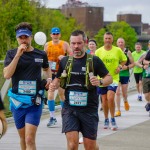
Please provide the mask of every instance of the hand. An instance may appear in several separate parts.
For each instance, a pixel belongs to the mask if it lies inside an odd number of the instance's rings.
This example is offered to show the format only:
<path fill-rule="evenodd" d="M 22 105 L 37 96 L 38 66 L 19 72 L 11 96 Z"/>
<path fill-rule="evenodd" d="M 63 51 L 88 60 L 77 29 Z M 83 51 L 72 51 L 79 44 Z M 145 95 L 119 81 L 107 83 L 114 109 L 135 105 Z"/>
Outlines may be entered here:
<path fill-rule="evenodd" d="M 57 58 L 60 60 L 64 57 L 66 56 L 61 55 Z"/>
<path fill-rule="evenodd" d="M 98 78 L 96 76 L 92 76 L 91 78 L 90 76 L 90 81 L 93 86 L 99 86 L 100 83 Z"/>
<path fill-rule="evenodd" d="M 120 72 L 121 68 L 120 69 L 119 65 L 115 71 L 116 75 L 117 74 Z"/>
<path fill-rule="evenodd" d="M 45 86 L 45 87 L 48 91 L 49 87 L 49 86 L 52 81 L 52 80 L 53 79 L 49 78 L 48 77 L 47 82 Z"/>
<path fill-rule="evenodd" d="M 150 65 L 145 65 L 144 64 L 143 69 L 147 69 L 149 66 Z"/>
<path fill-rule="evenodd" d="M 28 47 L 27 44 L 22 44 L 18 47 L 17 52 L 17 54 L 15 55 L 20 56 L 25 52 L 26 52 Z"/>
<path fill-rule="evenodd" d="M 54 83 L 50 83 L 48 92 L 54 92 L 56 88 L 56 87 Z"/>
<path fill-rule="evenodd" d="M 122 70 L 127 70 L 128 68 L 128 66 L 124 65 L 123 67 L 122 65 Z"/>

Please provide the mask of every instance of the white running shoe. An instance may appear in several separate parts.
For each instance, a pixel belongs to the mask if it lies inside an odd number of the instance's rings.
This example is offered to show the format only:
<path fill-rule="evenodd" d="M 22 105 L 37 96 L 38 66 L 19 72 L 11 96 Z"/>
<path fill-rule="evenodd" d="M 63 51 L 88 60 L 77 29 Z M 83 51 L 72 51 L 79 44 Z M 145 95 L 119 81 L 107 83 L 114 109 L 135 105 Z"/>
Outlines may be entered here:
<path fill-rule="evenodd" d="M 83 144 L 83 137 L 80 137 L 79 142 L 79 144 Z"/>

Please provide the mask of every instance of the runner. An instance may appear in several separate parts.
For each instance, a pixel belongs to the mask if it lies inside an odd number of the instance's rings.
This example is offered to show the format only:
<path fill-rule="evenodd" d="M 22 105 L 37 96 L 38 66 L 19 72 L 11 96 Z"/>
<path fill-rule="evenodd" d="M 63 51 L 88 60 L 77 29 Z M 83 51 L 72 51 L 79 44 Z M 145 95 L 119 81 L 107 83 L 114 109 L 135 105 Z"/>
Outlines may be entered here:
<path fill-rule="evenodd" d="M 109 85 L 106 87 L 101 86 L 100 89 L 102 99 L 104 115 L 105 117 L 104 125 L 104 129 L 108 129 L 109 127 L 109 113 L 110 111 L 111 119 L 111 129 L 113 130 L 117 130 L 118 127 L 117 126 L 115 118 L 114 119 L 115 113 L 115 94 L 119 81 L 119 73 L 122 67 L 123 66 L 124 66 L 127 60 L 126 56 L 125 55 L 121 49 L 112 45 L 113 41 L 113 36 L 111 32 L 106 32 L 104 35 L 104 46 L 96 50 L 95 54 L 103 61 L 110 73 L 113 79 L 113 83 Z"/>
<path fill-rule="evenodd" d="M 8 92 L 9 99 L 10 103 L 10 108 L 12 112 L 15 123 L 20 139 L 20 145 L 22 150 L 30 149 L 35 150 L 36 148 L 35 139 L 38 125 L 39 125 L 42 112 L 42 109 L 44 90 L 46 87 L 48 90 L 51 79 L 51 70 L 50 72 L 47 56 L 45 52 L 32 47 L 31 43 L 32 39 L 32 25 L 27 22 L 22 22 L 15 27 L 16 34 L 16 38 L 18 43 L 18 47 L 14 49 L 7 51 L 6 57 L 4 63 L 4 78 L 8 79 L 12 78 L 12 88 Z M 43 69 L 43 73 L 46 80 L 42 80 L 41 76 L 42 74 L 42 67 Z"/>
<path fill-rule="evenodd" d="M 121 67 L 123 68 L 121 69 L 119 74 L 120 78 L 118 86 L 116 93 L 116 102 L 117 110 L 115 116 L 116 117 L 121 116 L 120 104 L 121 102 L 121 91 L 122 93 L 124 103 L 124 107 L 127 112 L 130 108 L 130 106 L 128 102 L 127 96 L 127 92 L 129 80 L 130 74 L 129 69 L 133 68 L 134 66 L 134 61 L 130 50 L 127 49 L 129 48 L 125 48 L 125 40 L 122 38 L 118 38 L 117 42 L 117 46 L 122 49 L 122 50 L 126 56 L 127 57 L 127 61 L 125 65 Z"/>
<path fill-rule="evenodd" d="M 63 122 L 62 132 L 65 133 L 67 140 L 67 145 L 68 149 L 72 149 L 76 150 L 78 149 L 79 135 L 79 131 L 83 134 L 84 148 L 87 150 L 99 150 L 98 146 L 96 143 L 98 124 L 98 108 L 99 102 L 97 92 L 97 87 L 100 83 L 106 86 L 112 83 L 112 78 L 109 74 L 105 66 L 101 60 L 97 56 L 92 56 L 91 55 L 92 59 L 88 59 L 89 55 L 85 53 L 86 37 L 83 31 L 77 30 L 72 33 L 70 39 L 70 46 L 73 52 L 73 57 L 71 65 L 66 71 L 68 71 L 68 73 L 65 77 L 62 71 L 66 69 L 66 64 L 70 59 L 68 61 L 68 57 L 63 58 L 60 62 L 60 66 L 56 77 L 51 85 L 50 84 L 49 93 L 54 91 L 54 90 L 59 87 L 60 80 L 62 85 L 65 89 L 65 95 L 66 99 L 62 111 L 62 124 Z M 94 63 L 92 68 L 87 67 L 90 65 L 86 65 L 90 60 Z M 104 78 L 101 80 L 97 79 L 97 75 Z M 94 70 L 91 72 L 88 70 L 90 69 Z"/>
<path fill-rule="evenodd" d="M 136 65 L 136 61 L 138 61 L 140 57 L 140 56 L 146 51 L 142 50 L 142 46 L 141 43 L 137 42 L 135 45 L 135 51 L 133 52 L 132 53 L 133 58 L 135 63 L 135 65 L 133 69 L 134 77 L 135 77 L 137 92 L 138 90 L 137 100 L 142 101 L 142 75 L 143 69 L 137 66 Z"/>
<path fill-rule="evenodd" d="M 44 49 L 47 54 L 51 70 L 52 70 L 52 79 L 54 79 L 58 70 L 60 60 L 66 55 L 69 54 L 71 54 L 71 51 L 68 43 L 65 41 L 60 40 L 61 34 L 60 29 L 58 27 L 54 27 L 51 29 L 51 33 L 50 36 L 52 39 L 52 41 L 46 43 Z M 50 117 L 49 121 L 47 125 L 47 127 L 51 127 L 55 125 L 57 122 L 56 118 L 55 117 L 55 104 L 54 93 L 50 93 L 48 96 L 48 106 L 50 113 Z M 64 90 L 61 88 L 58 89 L 59 100 L 60 98 L 61 107 L 63 107 L 64 101 L 65 99 L 64 94 Z"/>

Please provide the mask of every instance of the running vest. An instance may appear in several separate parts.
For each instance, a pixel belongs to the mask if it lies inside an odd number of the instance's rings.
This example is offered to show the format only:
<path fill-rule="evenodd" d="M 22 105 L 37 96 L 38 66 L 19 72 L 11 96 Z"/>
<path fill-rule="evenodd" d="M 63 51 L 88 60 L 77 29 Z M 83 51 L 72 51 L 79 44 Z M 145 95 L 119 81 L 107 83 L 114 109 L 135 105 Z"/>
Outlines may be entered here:
<path fill-rule="evenodd" d="M 57 58 L 61 55 L 65 56 L 65 50 L 63 49 L 64 41 L 61 41 L 61 39 L 57 45 L 56 43 L 56 45 L 51 42 L 53 41 L 48 42 L 47 51 L 48 60 L 50 64 L 51 70 L 55 72 L 57 72 L 59 65 L 59 61 L 61 61 Z"/>
<path fill-rule="evenodd" d="M 129 69 L 125 70 L 120 70 L 120 71 L 119 75 L 122 76 L 130 76 L 130 74 Z M 128 48 L 125 48 L 124 51 L 125 56 L 126 54 L 127 60 L 127 61 L 125 65 L 127 66 L 131 63 L 130 62 L 129 58 L 127 54 L 128 52 Z"/>
<path fill-rule="evenodd" d="M 65 69 L 61 75 L 60 80 L 60 87 L 65 88 L 69 87 L 70 86 L 74 86 L 72 85 L 71 85 L 70 80 L 72 72 L 70 71 L 72 71 L 73 61 L 73 56 L 69 56 L 68 60 L 66 64 Z M 89 80 L 89 73 L 91 73 L 92 72 L 94 76 L 93 61 L 93 56 L 89 54 L 87 54 L 86 62 L 86 66 L 85 79 L 85 85 L 77 84 L 76 85 L 76 86 L 80 86 L 85 87 L 89 90 L 93 89 L 96 86 L 92 86 L 92 85 Z M 76 74 L 78 74 L 77 72 Z M 74 73 L 75 75 L 75 72 Z"/>

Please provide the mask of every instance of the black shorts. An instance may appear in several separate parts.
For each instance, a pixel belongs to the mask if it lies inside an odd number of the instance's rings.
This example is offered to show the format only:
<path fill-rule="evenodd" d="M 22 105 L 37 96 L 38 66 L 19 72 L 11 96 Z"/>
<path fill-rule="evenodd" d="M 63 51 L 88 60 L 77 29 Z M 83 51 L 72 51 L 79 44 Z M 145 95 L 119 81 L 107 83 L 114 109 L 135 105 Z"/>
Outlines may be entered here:
<path fill-rule="evenodd" d="M 99 121 L 98 112 L 92 112 L 88 111 L 86 112 L 84 111 L 80 112 L 82 111 L 71 110 L 68 108 L 63 108 L 62 111 L 62 132 L 65 133 L 72 131 L 74 131 L 81 132 L 83 136 L 84 137 L 92 140 L 96 140 L 97 136 L 98 124 Z"/>
<path fill-rule="evenodd" d="M 136 83 L 137 84 L 140 82 L 138 81 L 142 81 L 142 74 L 144 73 L 134 73 L 134 75 Z"/>
<path fill-rule="evenodd" d="M 120 78 L 119 82 L 123 85 L 124 84 L 128 84 L 129 82 L 129 77 L 127 76 L 120 76 Z"/>

